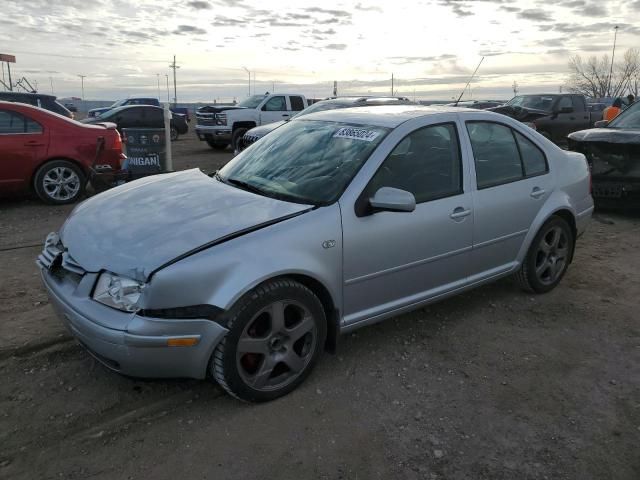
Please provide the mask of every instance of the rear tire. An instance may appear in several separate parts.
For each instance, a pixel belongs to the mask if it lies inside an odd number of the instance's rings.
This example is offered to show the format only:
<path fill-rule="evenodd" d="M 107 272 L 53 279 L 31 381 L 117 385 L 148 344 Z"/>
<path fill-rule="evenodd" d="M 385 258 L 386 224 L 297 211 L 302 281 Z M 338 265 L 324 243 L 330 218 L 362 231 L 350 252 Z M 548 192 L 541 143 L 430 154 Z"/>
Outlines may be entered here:
<path fill-rule="evenodd" d="M 229 311 L 227 326 L 229 332 L 217 346 L 211 359 L 211 372 L 216 381 L 232 396 L 247 402 L 265 402 L 286 395 L 302 383 L 312 370 L 323 351 L 326 335 L 326 320 L 322 304 L 311 290 L 299 283 L 289 279 L 280 279 L 267 282 L 243 296 Z"/>
<path fill-rule="evenodd" d="M 575 240 L 571 229 L 565 220 L 557 216 L 552 216 L 541 228 L 534 239 L 520 269 L 516 274 L 516 279 L 524 291 L 536 293 L 547 293 L 557 286 L 565 274 L 573 254 Z"/>
<path fill-rule="evenodd" d="M 87 181 L 84 173 L 78 166 L 71 162 L 66 160 L 54 160 L 46 163 L 39 168 L 34 178 L 34 188 L 37 195 L 43 202 L 55 205 L 74 203 L 84 194 Z"/>

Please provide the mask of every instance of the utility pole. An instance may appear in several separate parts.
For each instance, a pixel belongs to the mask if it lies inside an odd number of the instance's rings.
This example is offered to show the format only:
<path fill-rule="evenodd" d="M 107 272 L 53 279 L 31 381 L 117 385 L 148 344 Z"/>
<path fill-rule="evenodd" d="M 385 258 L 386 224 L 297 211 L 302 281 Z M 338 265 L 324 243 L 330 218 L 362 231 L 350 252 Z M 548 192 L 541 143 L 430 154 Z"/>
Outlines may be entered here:
<path fill-rule="evenodd" d="M 174 93 L 174 107 L 177 107 L 177 95 L 176 74 L 176 70 L 181 67 L 179 67 L 176 63 L 176 55 L 174 55 L 173 59 L 173 63 L 168 66 L 173 69 L 173 73 Z"/>
<path fill-rule="evenodd" d="M 157 91 L 158 99 L 160 99 L 160 74 L 158 73 L 156 73 L 157 79 Z"/>
<path fill-rule="evenodd" d="M 337 96 L 338 94 L 338 82 L 336 81 L 334 81 L 333 86 L 333 96 Z"/>
<path fill-rule="evenodd" d="M 617 32 L 619 27 L 616 25 L 614 29 L 615 33 L 614 34 L 614 40 L 613 45 L 612 58 L 610 67 L 610 71 L 608 80 L 607 91 L 607 96 L 611 96 L 611 84 L 612 72 L 614 61 L 616 44 L 617 36 Z"/>
<path fill-rule="evenodd" d="M 248 88 L 249 88 L 248 92 L 248 96 L 251 96 L 251 73 L 249 69 L 245 67 L 241 67 L 248 73 Z"/>
<path fill-rule="evenodd" d="M 170 101 L 169 84 L 169 78 L 168 74 L 165 74 L 166 80 L 167 99 L 167 103 L 171 102 Z"/>
<path fill-rule="evenodd" d="M 391 83 L 391 96 L 394 96 L 394 75 L 392 72 Z"/>
<path fill-rule="evenodd" d="M 78 75 L 81 79 L 81 84 L 82 98 L 83 102 L 85 100 L 84 89 L 84 78 L 86 78 L 86 75 Z"/>
<path fill-rule="evenodd" d="M 54 93 L 53 80 L 51 76 L 49 77 L 51 89 L 52 96 Z"/>
<path fill-rule="evenodd" d="M 516 81 L 514 80 L 512 87 L 513 88 L 514 96 L 517 96 L 518 90 L 518 85 Z"/>

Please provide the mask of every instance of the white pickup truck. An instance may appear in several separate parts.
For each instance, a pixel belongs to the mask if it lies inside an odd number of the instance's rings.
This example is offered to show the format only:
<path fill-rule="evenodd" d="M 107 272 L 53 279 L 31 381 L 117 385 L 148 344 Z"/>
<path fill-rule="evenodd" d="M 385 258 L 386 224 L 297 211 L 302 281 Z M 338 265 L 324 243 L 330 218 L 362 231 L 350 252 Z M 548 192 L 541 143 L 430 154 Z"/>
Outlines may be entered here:
<path fill-rule="evenodd" d="M 235 106 L 208 106 L 199 108 L 196 114 L 196 132 L 200 141 L 206 141 L 209 146 L 215 149 L 224 149 L 231 143 L 233 150 L 237 149 L 238 145 L 246 131 L 257 126 L 285 120 L 307 107 L 307 100 L 303 95 L 277 93 L 279 94 L 253 95 Z"/>

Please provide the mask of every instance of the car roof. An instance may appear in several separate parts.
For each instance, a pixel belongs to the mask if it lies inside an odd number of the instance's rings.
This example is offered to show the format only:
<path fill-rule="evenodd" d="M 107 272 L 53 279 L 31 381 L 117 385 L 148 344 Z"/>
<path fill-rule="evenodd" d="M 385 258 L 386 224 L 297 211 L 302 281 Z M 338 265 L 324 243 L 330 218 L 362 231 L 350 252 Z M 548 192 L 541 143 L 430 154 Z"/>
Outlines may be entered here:
<path fill-rule="evenodd" d="M 125 106 L 121 106 L 113 108 L 108 110 L 108 112 L 112 112 L 128 110 L 129 109 L 150 108 L 162 109 L 162 107 L 160 107 L 153 105 L 123 105 Z"/>
<path fill-rule="evenodd" d="M 409 120 L 425 116 L 447 113 L 452 113 L 459 114 L 466 111 L 471 113 L 478 114 L 478 110 L 469 109 L 457 107 L 439 106 L 397 105 L 390 105 L 388 106 L 370 106 L 323 111 L 309 114 L 301 118 L 300 121 L 315 120 L 350 123 L 394 128 L 403 123 Z"/>
<path fill-rule="evenodd" d="M 0 93 L 0 97 L 36 97 L 45 98 L 56 99 L 56 97 L 52 95 L 38 93 L 26 92 L 20 92 L 4 91 Z"/>

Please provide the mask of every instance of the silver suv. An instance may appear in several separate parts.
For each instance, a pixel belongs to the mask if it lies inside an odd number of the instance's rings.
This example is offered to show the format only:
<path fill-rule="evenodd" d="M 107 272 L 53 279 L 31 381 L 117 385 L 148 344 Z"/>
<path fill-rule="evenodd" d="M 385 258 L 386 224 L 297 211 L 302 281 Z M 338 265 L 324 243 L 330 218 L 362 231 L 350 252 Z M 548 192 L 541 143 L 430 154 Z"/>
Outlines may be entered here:
<path fill-rule="evenodd" d="M 291 391 L 305 379 L 325 348 L 333 349 L 339 335 L 514 273 L 525 289 L 544 294 L 559 283 L 573 257 L 576 238 L 585 231 L 593 209 L 588 166 L 583 155 L 562 150 L 519 122 L 494 113 L 454 108 L 395 106 L 337 110 L 308 115 L 285 125 L 244 152 L 211 177 L 194 170 L 144 178 L 90 198 L 75 209 L 59 232 L 50 234 L 39 260 L 43 280 L 62 321 L 90 352 L 111 369 L 133 376 L 214 378 L 228 393 L 247 401 L 268 401 Z"/>

